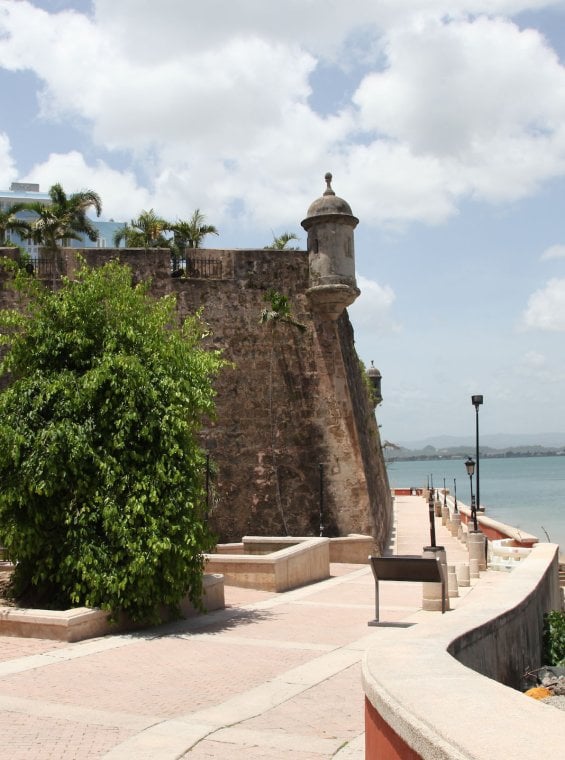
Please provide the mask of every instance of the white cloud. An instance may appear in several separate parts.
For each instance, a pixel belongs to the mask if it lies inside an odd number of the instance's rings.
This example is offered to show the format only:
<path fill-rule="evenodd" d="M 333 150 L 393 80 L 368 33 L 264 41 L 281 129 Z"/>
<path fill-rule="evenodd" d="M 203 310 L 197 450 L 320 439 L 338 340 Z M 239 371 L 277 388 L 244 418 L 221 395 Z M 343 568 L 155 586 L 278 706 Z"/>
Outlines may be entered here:
<path fill-rule="evenodd" d="M 447 22 L 443 19 L 430 19 L 423 23 L 418 21 L 389 33 L 386 46 L 387 66 L 384 71 L 372 73 L 365 77 L 354 98 L 360 109 L 361 126 L 409 143 L 416 153 L 452 156 L 471 153 L 477 144 L 487 144 L 498 136 L 542 136 L 545 130 L 552 131 L 564 112 L 565 71 L 560 65 L 557 57 L 537 31 L 530 29 L 521 31 L 510 21 L 481 17 L 472 21 L 466 20 Z"/>
<path fill-rule="evenodd" d="M 543 354 L 537 351 L 531 351 L 526 352 L 522 359 L 523 365 L 528 368 L 534 369 L 538 369 L 542 368 L 546 365 L 547 361 L 547 357 Z"/>
<path fill-rule="evenodd" d="M 11 146 L 9 138 L 5 133 L 0 132 L 0 187 L 7 188 L 10 186 L 11 182 L 17 179 L 17 173 L 14 160 L 11 151 Z"/>
<path fill-rule="evenodd" d="M 196 50 L 208 48 L 211 37 L 219 45 L 232 38 L 258 36 L 272 41 L 305 45 L 315 54 L 342 59 L 345 53 L 350 55 L 356 51 L 344 50 L 344 43 L 355 32 L 372 28 L 377 33 L 403 23 L 413 17 L 464 17 L 468 14 L 512 15 L 524 10 L 563 5 L 563 0 L 401 0 L 351 0 L 347 3 L 333 2 L 329 13 L 327 0 L 285 0 L 276 4 L 258 0 L 208 0 L 197 5 L 181 0 L 162 0 L 157 4 L 148 0 L 94 0 L 96 21 L 118 45 L 127 49 L 129 56 L 148 59 L 167 57 L 183 46 Z"/>
<path fill-rule="evenodd" d="M 523 316 L 523 323 L 525 327 L 547 331 L 565 331 L 565 278 L 554 278 L 549 280 L 545 287 L 536 291 L 530 296 L 526 310 Z"/>
<path fill-rule="evenodd" d="M 369 330 L 372 335 L 387 332 L 398 331 L 400 327 L 391 315 L 391 311 L 395 296 L 393 289 L 387 285 L 382 285 L 375 281 L 357 274 L 357 284 L 362 293 L 357 300 L 348 308 L 348 312 L 356 331 L 356 339 Z"/>
<path fill-rule="evenodd" d="M 336 3 L 327 14 L 327 0 L 287 0 L 276 5 L 259 0 L 212 0 L 199 4 L 165 0 L 157 4 L 144 0 L 96 0 L 92 17 L 74 12 L 49 14 L 24 1 L 0 0 L 0 65 L 11 70 L 32 70 L 42 83 L 39 98 L 42 117 L 77 125 L 101 147 L 130 155 L 138 171 L 137 181 L 127 174 L 118 186 L 123 193 L 120 217 L 131 215 L 131 200 L 141 198 L 173 217 L 197 206 L 208 209 L 218 222 L 238 208 L 242 219 L 271 227 L 299 220 L 312 200 L 312 178 L 332 169 L 341 193 L 368 223 L 441 222 L 455 214 L 461 201 L 468 197 L 497 202 L 527 197 L 546 179 L 565 173 L 565 69 L 538 31 L 520 29 L 508 19 L 465 14 L 512 14 L 524 9 L 559 3 L 539 0 L 405 0 L 352 0 L 347 4 Z M 321 59 L 364 72 L 352 101 L 324 118 L 310 104 L 313 74 Z M 96 168 L 102 183 L 112 170 L 106 165 Z M 117 191 L 105 204 L 118 205 Z M 43 167 L 55 166 L 47 156 Z"/>
<path fill-rule="evenodd" d="M 93 166 L 88 166 L 82 155 L 75 151 L 65 154 L 51 154 L 44 163 L 34 166 L 25 181 L 38 182 L 44 191 L 56 182 L 60 182 L 68 193 L 76 192 L 85 189 L 93 190 L 100 195 L 103 203 L 103 218 L 127 219 L 137 215 L 142 208 L 148 208 L 154 205 L 153 199 L 146 190 L 138 186 L 134 177 L 130 173 L 113 170 L 100 160 Z"/>
<path fill-rule="evenodd" d="M 565 258 L 565 244 L 556 244 L 549 247 L 543 252 L 541 256 L 541 260 L 545 260 L 560 259 Z"/>
<path fill-rule="evenodd" d="M 415 221 L 421 221 L 433 224 L 442 222 L 457 211 L 457 189 L 442 162 L 432 155 L 415 155 L 406 143 L 391 141 L 377 140 L 368 145 L 351 146 L 346 157 L 342 158 L 335 173 L 340 192 L 352 203 L 354 213 L 371 225 Z"/>
<path fill-rule="evenodd" d="M 511 200 L 528 195 L 539 182 L 565 170 L 565 131 L 561 125 L 565 116 L 565 69 L 539 33 L 531 29 L 522 31 L 510 21 L 481 17 L 472 21 L 467 19 L 449 22 L 440 18 L 419 20 L 389 33 L 386 47 L 387 65 L 384 70 L 367 74 L 354 96 L 362 128 L 379 138 L 374 146 L 386 139 L 409 147 L 417 171 L 417 161 L 423 157 L 434 158 L 441 168 L 448 189 L 455 197 L 469 195 L 490 200 Z M 442 194 L 431 184 L 429 189 L 437 195 Z"/>

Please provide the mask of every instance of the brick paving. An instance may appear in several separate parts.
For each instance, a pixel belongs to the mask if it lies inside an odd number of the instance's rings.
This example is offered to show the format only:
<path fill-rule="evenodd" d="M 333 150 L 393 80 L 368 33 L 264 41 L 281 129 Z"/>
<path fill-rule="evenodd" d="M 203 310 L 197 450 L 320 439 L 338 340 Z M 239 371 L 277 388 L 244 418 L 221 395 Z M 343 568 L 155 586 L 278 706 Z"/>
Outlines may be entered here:
<path fill-rule="evenodd" d="M 0 757 L 16 760 L 60 760 L 64 758 L 79 758 L 83 760 L 102 757 L 113 747 L 127 739 L 131 733 L 117 727 L 100 726 L 64 719 L 55 719 L 46 716 L 28 715 L 16 712 L 3 711 L 0 715 Z"/>
<path fill-rule="evenodd" d="M 67 646 L 65 642 L 52 641 L 40 639 L 0 636 L 0 662 L 6 661 L 35 654 L 40 654 L 52 650 Z"/>
<path fill-rule="evenodd" d="M 120 710 L 146 716 L 173 717 L 223 701 L 237 693 L 242 683 L 251 688 L 309 659 L 312 653 L 298 650 L 277 650 L 275 658 L 269 649 L 253 647 L 252 642 L 246 647 L 238 646 L 237 657 L 233 657 L 233 648 L 219 636 L 206 640 L 179 639 L 173 636 L 134 643 L 127 647 L 12 675 L 1 680 L 1 690 L 3 695 L 112 711 L 118 703 Z M 229 674 L 225 673 L 229 662 Z"/>
<path fill-rule="evenodd" d="M 374 583 L 369 566 L 335 565 L 329 580 L 282 594 L 226 587 L 226 610 L 130 635 L 120 635 L 71 644 L 43 640 L 0 637 L 0 759 L 23 760 L 48 759 L 167 760 L 184 757 L 202 760 L 225 758 L 304 760 L 335 757 L 339 760 L 360 760 L 363 756 L 363 692 L 360 679 L 360 661 L 378 630 L 366 625 L 374 616 Z M 419 553 L 429 541 L 427 507 L 420 497 L 397 498 L 391 553 Z M 419 616 L 441 614 L 421 611 L 422 584 L 381 583 L 381 620 L 417 622 Z M 445 545 L 450 563 L 467 560 L 467 550 L 437 521 L 438 542 Z M 490 582 L 499 582 L 500 573 L 487 573 Z"/>

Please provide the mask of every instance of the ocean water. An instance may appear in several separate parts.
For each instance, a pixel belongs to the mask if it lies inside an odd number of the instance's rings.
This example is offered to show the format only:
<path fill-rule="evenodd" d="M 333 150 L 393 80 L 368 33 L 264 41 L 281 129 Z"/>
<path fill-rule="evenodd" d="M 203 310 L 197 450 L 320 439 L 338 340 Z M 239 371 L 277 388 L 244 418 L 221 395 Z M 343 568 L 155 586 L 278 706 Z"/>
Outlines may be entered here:
<path fill-rule="evenodd" d="M 480 500 L 488 516 L 533 534 L 545 542 L 548 536 L 551 542 L 560 544 L 561 554 L 565 553 L 565 456 L 553 457 L 481 458 L 480 463 Z M 387 470 L 391 487 L 421 487 L 427 485 L 428 477 L 432 477 L 434 487 L 443 488 L 444 482 L 452 495 L 456 478 L 457 499 L 466 505 L 470 505 L 470 486 L 463 459 L 457 460 L 442 460 L 410 461 L 387 463 Z M 473 493 L 477 489 L 473 481 Z"/>

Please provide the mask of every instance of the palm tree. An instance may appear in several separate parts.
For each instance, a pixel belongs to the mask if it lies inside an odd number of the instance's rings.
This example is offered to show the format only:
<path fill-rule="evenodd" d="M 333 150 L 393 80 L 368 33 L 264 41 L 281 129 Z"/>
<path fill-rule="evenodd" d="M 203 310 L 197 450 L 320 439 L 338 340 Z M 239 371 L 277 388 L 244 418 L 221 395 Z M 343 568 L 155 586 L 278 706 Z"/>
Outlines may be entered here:
<path fill-rule="evenodd" d="M 273 240 L 271 244 L 263 248 L 266 250 L 276 250 L 281 251 L 283 250 L 296 251 L 301 249 L 298 247 L 291 247 L 287 244 L 292 241 L 297 241 L 299 240 L 298 236 L 293 233 L 284 232 L 277 237 L 273 234 Z"/>
<path fill-rule="evenodd" d="M 27 204 L 27 208 L 36 214 L 36 219 L 31 222 L 31 239 L 49 251 L 53 258 L 53 287 L 55 287 L 58 272 L 57 259 L 57 252 L 60 246 L 67 240 L 75 240 L 82 241 L 85 234 L 91 241 L 97 241 L 99 234 L 98 230 L 92 225 L 86 214 L 90 208 L 94 208 L 96 216 L 100 216 L 102 208 L 101 198 L 94 190 L 83 190 L 68 196 L 60 184 L 56 183 L 49 189 L 50 204 L 35 202 Z"/>
<path fill-rule="evenodd" d="M 275 327 L 277 323 L 287 323 L 297 328 L 302 332 L 306 330 L 306 326 L 294 319 L 290 307 L 288 297 L 274 290 L 270 289 L 264 296 L 264 301 L 270 305 L 270 309 L 265 307 L 261 312 L 260 317 L 260 324 L 265 324 L 270 323 Z"/>
<path fill-rule="evenodd" d="M 174 234 L 175 247 L 180 252 L 187 248 L 200 248 L 204 237 L 211 234 L 218 235 L 219 233 L 216 227 L 212 225 L 205 224 L 205 216 L 201 213 L 199 209 L 196 209 L 188 221 L 180 220 L 170 227 Z"/>
<path fill-rule="evenodd" d="M 137 219 L 132 219 L 130 223 L 125 225 L 114 234 L 114 245 L 118 247 L 123 240 L 127 248 L 166 248 L 170 247 L 170 240 L 163 235 L 172 228 L 169 222 L 157 215 L 152 208 L 148 211 L 142 210 Z"/>
<path fill-rule="evenodd" d="M 21 238 L 27 238 L 32 230 L 29 221 L 17 216 L 20 212 L 30 209 L 27 203 L 18 202 L 3 210 L 0 207 L 0 246 L 5 246 L 7 242 L 7 233 L 14 232 L 18 234 Z"/>
<path fill-rule="evenodd" d="M 26 207 L 35 213 L 37 217 L 31 224 L 31 238 L 38 244 L 52 251 L 56 251 L 64 240 L 83 240 L 84 234 L 92 241 L 97 241 L 99 233 L 85 214 L 93 206 L 97 216 L 101 215 L 102 205 L 99 195 L 91 190 L 83 190 L 68 196 L 58 182 L 50 188 L 49 193 L 51 204 L 47 205 L 40 202 L 31 203 Z"/>

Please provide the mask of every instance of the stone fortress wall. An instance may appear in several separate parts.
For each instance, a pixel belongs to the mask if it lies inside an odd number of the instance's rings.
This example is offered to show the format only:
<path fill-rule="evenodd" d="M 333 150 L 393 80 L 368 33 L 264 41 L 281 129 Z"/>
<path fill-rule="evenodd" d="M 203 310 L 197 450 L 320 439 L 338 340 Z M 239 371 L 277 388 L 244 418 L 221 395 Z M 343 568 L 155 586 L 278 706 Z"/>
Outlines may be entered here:
<path fill-rule="evenodd" d="M 180 318 L 200 308 L 212 334 L 206 339 L 208 346 L 220 349 L 230 362 L 217 381 L 217 419 L 207 424 L 203 432 L 203 445 L 210 453 L 215 469 L 211 523 L 221 541 L 239 541 L 243 535 L 318 535 L 337 536 L 352 533 L 373 534 L 377 548 L 383 548 L 390 530 L 392 503 L 376 420 L 355 351 L 353 333 L 345 308 L 358 294 L 351 276 L 352 261 L 348 260 L 345 280 L 332 270 L 331 255 L 311 241 L 312 229 L 308 240 L 322 266 L 312 267 L 313 251 L 229 250 L 195 249 L 186 253 L 193 258 L 218 262 L 206 277 L 197 271 L 185 278 L 171 277 L 170 253 L 166 250 L 106 249 L 63 250 L 60 271 L 71 276 L 77 265 L 77 252 L 92 267 L 116 258 L 131 267 L 133 281 L 151 280 L 151 292 L 156 296 L 175 293 Z M 265 295 L 270 288 L 288 296 L 294 320 L 304 325 L 304 331 L 289 323 L 260 324 L 261 311 L 267 306 Z M 346 211 L 346 225 L 351 232 L 343 247 L 348 259 L 353 257 L 351 213 Z M 10 305 L 11 294 L 3 275 L 0 285 L 0 306 Z M 329 239 L 339 219 L 334 209 L 330 209 Z"/>

